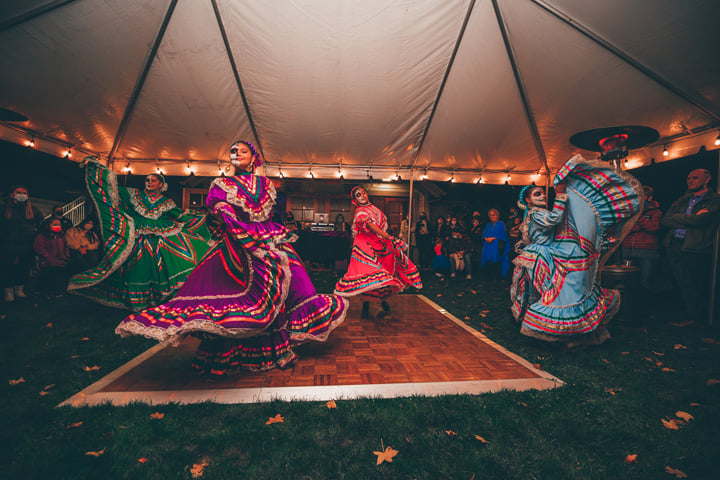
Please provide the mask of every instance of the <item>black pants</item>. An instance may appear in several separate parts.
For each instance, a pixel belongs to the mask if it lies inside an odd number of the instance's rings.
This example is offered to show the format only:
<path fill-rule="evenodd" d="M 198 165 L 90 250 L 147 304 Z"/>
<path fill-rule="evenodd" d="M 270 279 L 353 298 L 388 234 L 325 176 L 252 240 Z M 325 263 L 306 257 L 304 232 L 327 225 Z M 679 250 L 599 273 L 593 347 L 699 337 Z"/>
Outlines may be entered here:
<path fill-rule="evenodd" d="M 680 293 L 688 320 L 699 322 L 703 320 L 708 304 L 709 289 L 711 277 L 711 268 L 712 258 L 710 254 L 689 253 L 681 251 L 683 241 L 679 239 L 672 239 L 669 247 L 666 252 L 668 263 Z"/>
<path fill-rule="evenodd" d="M 0 263 L 0 286 L 5 288 L 10 287 L 24 285 L 29 277 L 31 267 L 35 257 L 33 252 L 20 254 L 3 254 Z"/>
<path fill-rule="evenodd" d="M 66 267 L 48 267 L 41 267 L 40 269 L 37 288 L 39 292 L 49 295 L 56 295 L 64 293 L 67 288 L 67 284 L 68 280 Z"/>

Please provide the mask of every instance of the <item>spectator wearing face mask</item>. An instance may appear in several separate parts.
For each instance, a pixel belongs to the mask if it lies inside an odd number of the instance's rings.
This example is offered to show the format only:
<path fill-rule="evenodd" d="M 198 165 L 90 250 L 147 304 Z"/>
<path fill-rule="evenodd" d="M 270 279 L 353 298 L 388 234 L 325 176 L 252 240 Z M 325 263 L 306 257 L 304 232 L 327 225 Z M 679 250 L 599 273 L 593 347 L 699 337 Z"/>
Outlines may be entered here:
<path fill-rule="evenodd" d="M 33 247 L 39 259 L 39 266 L 38 291 L 49 296 L 58 296 L 63 294 L 67 286 L 67 277 L 66 268 L 69 258 L 69 250 L 64 238 L 61 222 L 59 218 L 53 218 L 41 227 L 34 240 Z"/>
<path fill-rule="evenodd" d="M 33 239 L 35 231 L 42 218 L 40 213 L 30 202 L 27 189 L 22 186 L 17 186 L 11 189 L 0 216 L 0 282 L 4 290 L 4 298 L 6 302 L 11 302 L 18 298 L 25 298 L 24 286 L 28 278 L 34 257 L 33 246 Z"/>
<path fill-rule="evenodd" d="M 62 230 L 63 234 L 73 227 L 72 221 L 68 218 L 64 216 L 63 207 L 62 205 L 57 205 L 52 209 L 52 214 L 41 223 L 41 228 L 45 227 L 53 219 L 59 219 L 61 223 Z"/>

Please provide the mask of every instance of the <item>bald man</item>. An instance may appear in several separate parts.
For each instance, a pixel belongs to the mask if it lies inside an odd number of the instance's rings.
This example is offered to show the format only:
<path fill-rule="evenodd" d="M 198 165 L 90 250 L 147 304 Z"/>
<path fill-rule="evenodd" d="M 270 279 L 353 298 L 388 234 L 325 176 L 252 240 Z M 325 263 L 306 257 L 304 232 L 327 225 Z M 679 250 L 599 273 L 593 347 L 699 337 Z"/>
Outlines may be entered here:
<path fill-rule="evenodd" d="M 697 321 L 702 320 L 708 301 L 711 272 L 712 250 L 716 229 L 720 222 L 720 195 L 711 191 L 708 185 L 711 179 L 711 173 L 704 169 L 697 169 L 690 172 L 687 178 L 688 190 L 685 195 L 674 202 L 661 220 L 661 225 L 670 229 L 664 239 L 663 243 L 671 270 L 680 291 L 688 320 Z"/>

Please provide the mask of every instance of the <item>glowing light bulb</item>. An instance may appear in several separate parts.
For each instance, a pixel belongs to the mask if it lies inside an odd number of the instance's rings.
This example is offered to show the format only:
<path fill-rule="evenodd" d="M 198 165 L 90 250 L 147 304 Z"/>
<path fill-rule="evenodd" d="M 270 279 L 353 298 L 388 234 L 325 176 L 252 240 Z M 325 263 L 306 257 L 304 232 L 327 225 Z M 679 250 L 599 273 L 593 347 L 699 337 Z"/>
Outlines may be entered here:
<path fill-rule="evenodd" d="M 663 156 L 668 156 L 669 154 L 668 150 L 667 149 L 665 145 L 663 151 Z"/>

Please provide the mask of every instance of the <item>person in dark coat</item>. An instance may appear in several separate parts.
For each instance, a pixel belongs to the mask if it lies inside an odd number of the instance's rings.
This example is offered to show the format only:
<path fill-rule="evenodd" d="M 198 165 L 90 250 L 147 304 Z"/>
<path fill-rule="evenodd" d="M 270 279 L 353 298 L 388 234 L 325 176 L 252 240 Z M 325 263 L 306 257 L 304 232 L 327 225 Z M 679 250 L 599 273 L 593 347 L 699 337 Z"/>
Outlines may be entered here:
<path fill-rule="evenodd" d="M 24 286 L 29 277 L 32 264 L 34 259 L 33 242 L 35 231 L 42 218 L 39 210 L 31 205 L 27 189 L 22 186 L 17 186 L 11 189 L 0 216 L 0 282 L 4 290 L 4 298 L 6 302 L 25 297 Z"/>
<path fill-rule="evenodd" d="M 33 248 L 39 259 L 38 291 L 49 296 L 63 294 L 67 287 L 67 266 L 70 256 L 68 245 L 65 241 L 60 218 L 51 218 L 49 223 L 45 223 L 41 226 L 33 244 Z"/>

